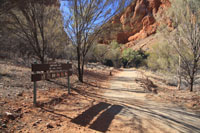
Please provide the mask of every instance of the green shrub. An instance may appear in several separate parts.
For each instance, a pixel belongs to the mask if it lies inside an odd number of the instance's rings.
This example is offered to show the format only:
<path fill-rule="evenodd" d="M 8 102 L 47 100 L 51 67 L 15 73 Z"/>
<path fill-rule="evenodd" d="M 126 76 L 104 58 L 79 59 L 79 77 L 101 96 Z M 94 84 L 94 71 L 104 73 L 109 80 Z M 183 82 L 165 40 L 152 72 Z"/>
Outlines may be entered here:
<path fill-rule="evenodd" d="M 122 45 L 123 44 L 119 44 L 116 40 L 114 40 L 109 44 L 111 48 L 112 49 L 116 49 L 121 47 Z"/>
<path fill-rule="evenodd" d="M 120 48 L 116 48 L 116 49 L 111 48 L 107 53 L 105 59 L 107 60 L 111 60 L 113 64 L 113 66 L 118 68 L 119 67 L 121 66 L 121 62 L 120 58 L 121 56 L 121 52 Z"/>
<path fill-rule="evenodd" d="M 138 67 L 145 64 L 145 60 L 147 59 L 148 55 L 147 53 L 142 50 L 135 51 L 129 48 L 125 49 L 122 53 L 121 51 L 121 47 L 123 47 L 123 45 L 119 44 L 115 41 L 112 41 L 109 45 L 99 44 L 94 45 L 91 49 L 87 56 L 87 60 L 90 62 L 100 62 L 105 65 L 114 67 L 119 68 L 123 63 L 124 67 L 132 67 L 130 66 Z"/>
<path fill-rule="evenodd" d="M 113 61 L 108 59 L 105 59 L 103 63 L 103 64 L 107 66 L 112 67 L 114 66 Z"/>
<path fill-rule="evenodd" d="M 94 54 L 93 55 L 96 60 L 102 63 L 103 63 L 106 57 L 106 55 L 108 51 L 108 46 L 103 44 L 97 44 L 94 49 Z"/>
<path fill-rule="evenodd" d="M 122 62 L 125 68 L 126 67 L 132 67 L 130 66 L 138 67 L 142 64 L 144 64 L 144 60 L 146 60 L 148 56 L 148 54 L 147 54 L 142 50 L 134 51 L 133 49 L 129 48 L 125 49 L 122 53 Z"/>
<path fill-rule="evenodd" d="M 178 56 L 173 47 L 168 44 L 169 43 L 164 42 L 160 42 L 156 44 L 152 47 L 152 49 L 149 53 L 149 58 L 148 56 L 147 63 L 148 67 L 151 68 L 151 69 L 156 71 L 157 70 L 165 71 L 176 72 L 176 67 L 178 59 Z"/>
<path fill-rule="evenodd" d="M 93 45 L 93 46 L 89 52 L 88 52 L 87 56 L 87 60 L 90 62 L 100 62 L 105 65 L 115 67 L 120 67 L 121 62 L 120 59 L 121 55 L 120 44 L 119 44 L 115 41 L 113 41 L 109 44 L 111 45 L 97 44 Z"/>

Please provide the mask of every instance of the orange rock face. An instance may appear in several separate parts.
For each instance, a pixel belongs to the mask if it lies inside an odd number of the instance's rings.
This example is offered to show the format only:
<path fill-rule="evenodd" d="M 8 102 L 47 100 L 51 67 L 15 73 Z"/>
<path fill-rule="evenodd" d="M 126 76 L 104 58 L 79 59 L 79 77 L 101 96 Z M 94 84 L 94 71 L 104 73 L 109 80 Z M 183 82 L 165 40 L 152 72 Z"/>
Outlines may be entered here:
<path fill-rule="evenodd" d="M 159 14 L 163 12 L 164 10 L 170 6 L 170 4 L 169 0 L 134 0 L 131 5 L 128 6 L 124 12 L 113 19 L 112 24 L 117 24 L 121 26 L 122 27 L 122 31 L 118 31 L 120 32 L 115 34 L 117 42 L 120 43 L 124 43 L 122 44 L 128 43 L 133 41 L 142 39 L 148 37 L 148 36 L 153 34 L 156 33 L 157 28 L 159 24 L 156 20 L 155 17 L 159 12 Z"/>

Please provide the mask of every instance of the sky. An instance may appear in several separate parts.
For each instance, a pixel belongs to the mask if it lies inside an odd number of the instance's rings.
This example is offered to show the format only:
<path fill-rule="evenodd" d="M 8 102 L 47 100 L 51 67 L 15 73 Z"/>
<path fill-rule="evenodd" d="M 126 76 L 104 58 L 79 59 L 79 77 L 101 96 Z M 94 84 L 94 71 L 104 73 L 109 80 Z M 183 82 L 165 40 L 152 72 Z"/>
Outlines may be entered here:
<path fill-rule="evenodd" d="M 110 20 L 110 17 L 108 17 L 112 15 L 104 16 L 106 17 L 103 16 L 105 13 L 106 15 L 106 11 L 110 10 L 111 12 L 111 14 L 115 12 L 114 11 L 117 7 L 116 8 L 115 4 L 116 6 L 119 1 L 117 0 L 113 0 L 117 2 L 113 3 L 111 3 L 111 5 L 106 7 L 104 11 L 103 9 L 103 13 L 100 14 L 102 14 L 101 18 L 100 16 L 96 21 L 93 22 L 95 23 L 90 23 L 89 27 L 86 29 L 90 29 L 86 32 L 93 32 L 95 29 L 95 27 L 98 27 L 105 23 L 109 20 Z M 68 26 L 70 25 L 66 25 L 66 21 L 65 20 L 67 20 L 67 17 L 71 16 L 67 14 L 70 14 L 70 12 L 68 8 L 67 9 L 67 5 L 68 1 L 66 0 L 60 0 L 60 9 L 62 13 L 64 20 L 64 25 L 67 26 Z M 100 2 L 98 5 L 99 11 L 102 9 L 101 7 L 103 7 L 103 6 Z M 66 31 L 66 26 L 65 28 L 65 30 L 70 37 L 71 34 L 70 33 Z M 71 27 L 68 27 L 68 29 L 71 28 L 69 29 L 73 30 L 72 25 Z M 126 2 L 130 1 L 134 1 L 132 0 L 126 0 Z M 86 1 L 88 0 L 84 0 L 83 1 L 87 2 L 90 0 Z M 96 16 L 96 13 L 99 13 L 97 12 L 95 12 L 95 14 Z M 107 0 L 103 0 L 104 2 Z"/>
<path fill-rule="evenodd" d="M 60 4 L 61 4 L 60 8 L 61 12 L 62 12 L 66 11 L 65 7 L 64 9 L 66 2 L 67 1 L 60 0 Z M 63 13 L 63 15 L 64 15 L 64 14 Z"/>
<path fill-rule="evenodd" d="M 63 15 L 66 15 L 68 13 L 69 13 L 67 9 L 67 2 L 68 0 L 59 0 L 61 5 L 60 7 L 60 9 Z M 126 1 L 128 4 L 126 6 L 127 7 L 131 1 L 133 1 L 133 0 L 126 0 Z M 109 7 L 112 11 L 113 7 Z M 84 0 L 83 0 L 84 1 Z M 117 1 L 117 0 L 116 0 Z M 116 3 L 117 3 L 117 2 Z"/>

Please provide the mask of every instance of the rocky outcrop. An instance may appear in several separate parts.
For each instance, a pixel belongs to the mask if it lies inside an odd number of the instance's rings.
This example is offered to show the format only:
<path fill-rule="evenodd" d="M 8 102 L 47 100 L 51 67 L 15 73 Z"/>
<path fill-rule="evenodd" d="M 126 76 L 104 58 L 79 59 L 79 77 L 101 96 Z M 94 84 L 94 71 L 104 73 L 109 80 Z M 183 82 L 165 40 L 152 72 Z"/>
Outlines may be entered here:
<path fill-rule="evenodd" d="M 155 33 L 157 28 L 157 25 L 159 24 L 155 23 L 155 20 L 153 16 L 148 15 L 143 18 L 141 24 L 142 22 L 143 27 L 139 32 L 133 35 L 128 38 L 128 41 L 132 41 L 146 38 L 148 36 Z"/>
<path fill-rule="evenodd" d="M 128 43 L 143 39 L 155 33 L 156 33 L 157 27 L 158 27 L 160 22 L 157 22 L 156 17 L 158 14 L 162 14 L 165 10 L 167 8 L 170 6 L 170 1 L 168 0 L 134 0 L 125 10 L 124 12 L 114 17 L 111 24 L 113 25 L 117 25 L 116 27 L 121 30 L 116 31 L 115 29 L 115 33 L 111 33 L 113 34 L 111 38 L 109 35 L 109 38 L 117 40 L 118 43 L 122 43 L 124 44 Z M 170 26 L 170 22 L 168 22 L 169 24 Z"/>

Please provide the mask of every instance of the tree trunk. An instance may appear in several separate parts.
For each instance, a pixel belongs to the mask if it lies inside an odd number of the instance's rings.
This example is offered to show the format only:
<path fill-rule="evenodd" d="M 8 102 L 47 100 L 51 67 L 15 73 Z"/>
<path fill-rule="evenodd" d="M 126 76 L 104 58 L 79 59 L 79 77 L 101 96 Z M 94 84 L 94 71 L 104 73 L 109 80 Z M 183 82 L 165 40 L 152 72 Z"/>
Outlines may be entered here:
<path fill-rule="evenodd" d="M 81 71 L 81 63 L 80 50 L 79 46 L 77 47 L 77 51 L 78 65 L 78 77 L 79 81 L 83 83 L 83 75 Z"/>
<path fill-rule="evenodd" d="M 181 90 L 181 81 L 182 83 L 181 77 L 182 76 L 178 75 L 178 82 L 177 89 L 180 90 Z"/>
<path fill-rule="evenodd" d="M 84 75 L 80 74 L 78 76 L 79 81 L 82 83 L 83 83 L 83 76 Z"/>
<path fill-rule="evenodd" d="M 181 76 L 181 57 L 179 55 L 179 61 L 177 74 L 178 78 L 178 82 L 177 89 L 180 90 L 181 88 L 181 81 L 182 83 Z"/>
<path fill-rule="evenodd" d="M 190 92 L 194 91 L 193 90 L 194 79 L 193 76 L 190 80 Z"/>
<path fill-rule="evenodd" d="M 45 62 L 45 61 L 44 57 L 40 57 L 41 64 L 44 64 Z"/>
<path fill-rule="evenodd" d="M 83 81 L 84 70 L 84 66 L 85 62 L 84 57 L 82 58 L 82 62 L 81 66 L 82 64 L 81 68 L 82 70 L 81 69 L 82 75 L 82 83 Z"/>
<path fill-rule="evenodd" d="M 196 61 L 194 57 L 194 63 L 192 70 L 192 74 L 191 72 L 192 75 L 190 77 L 190 92 L 194 91 L 193 90 L 194 83 L 195 79 L 195 73 L 196 73 L 195 69 L 197 68 L 197 64 L 198 60 L 197 59 Z"/>

